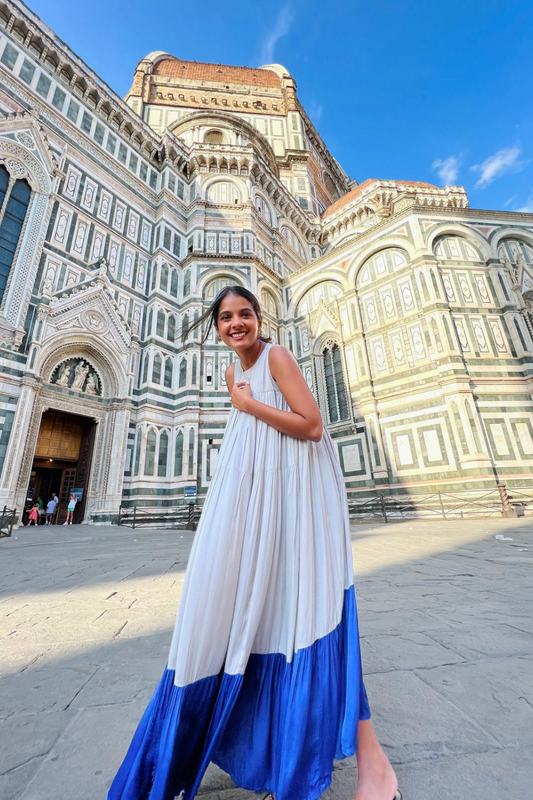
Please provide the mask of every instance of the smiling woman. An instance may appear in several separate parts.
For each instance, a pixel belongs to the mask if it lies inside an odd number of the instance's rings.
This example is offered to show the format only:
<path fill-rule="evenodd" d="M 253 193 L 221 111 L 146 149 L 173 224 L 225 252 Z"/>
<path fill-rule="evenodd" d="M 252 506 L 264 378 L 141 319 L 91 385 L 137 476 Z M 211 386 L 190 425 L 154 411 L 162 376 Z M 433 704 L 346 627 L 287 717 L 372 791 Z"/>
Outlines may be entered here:
<path fill-rule="evenodd" d="M 261 336 L 262 312 L 253 293 L 240 286 L 225 286 L 208 309 L 184 334 L 208 320 L 220 338 L 238 356 L 225 375 L 233 405 L 190 557 L 184 589 L 166 668 L 110 790 L 109 800 L 170 800 L 182 792 L 187 800 L 194 798 L 210 760 L 229 773 L 239 786 L 281 800 L 317 800 L 331 783 L 334 760 L 358 753 L 360 797 L 399 798 L 396 777 L 373 732 L 362 674 L 346 492 L 337 452 L 314 399 L 291 353 Z"/>

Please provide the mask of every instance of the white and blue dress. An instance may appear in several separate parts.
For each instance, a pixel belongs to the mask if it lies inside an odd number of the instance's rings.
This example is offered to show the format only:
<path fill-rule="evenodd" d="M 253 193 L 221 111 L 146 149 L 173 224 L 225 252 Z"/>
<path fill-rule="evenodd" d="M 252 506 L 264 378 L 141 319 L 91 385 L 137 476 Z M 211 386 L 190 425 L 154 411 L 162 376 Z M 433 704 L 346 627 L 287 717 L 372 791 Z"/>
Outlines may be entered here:
<path fill-rule="evenodd" d="M 356 752 L 358 721 L 371 717 L 362 676 L 346 491 L 337 451 L 326 428 L 319 443 L 292 438 L 251 415 L 232 408 L 193 545 L 167 666 L 109 791 L 108 800 L 172 800 L 182 793 L 185 800 L 194 798 L 210 760 L 218 765 L 241 787 L 257 792 L 272 792 L 278 800 L 317 800 L 331 782 L 333 762 Z M 234 381 L 248 381 L 255 399 L 285 411 L 291 411 L 269 370 L 269 343 L 249 371 L 236 360 Z"/>

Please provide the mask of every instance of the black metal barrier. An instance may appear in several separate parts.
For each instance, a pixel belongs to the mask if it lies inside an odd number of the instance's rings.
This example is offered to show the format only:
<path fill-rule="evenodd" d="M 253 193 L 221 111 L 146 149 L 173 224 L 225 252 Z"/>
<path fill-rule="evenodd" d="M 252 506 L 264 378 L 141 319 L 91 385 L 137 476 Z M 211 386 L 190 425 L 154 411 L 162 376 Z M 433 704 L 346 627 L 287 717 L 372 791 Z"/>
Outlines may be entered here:
<path fill-rule="evenodd" d="M 6 505 L 0 513 L 0 538 L 7 537 L 12 537 L 12 532 L 13 526 L 17 520 L 16 509 L 9 509 Z"/>
<path fill-rule="evenodd" d="M 201 511 L 201 506 L 191 503 L 170 507 L 155 506 L 151 507 L 135 505 L 131 506 L 120 506 L 118 524 L 134 529 L 140 527 L 155 527 L 159 526 L 190 530 L 196 530 Z"/>

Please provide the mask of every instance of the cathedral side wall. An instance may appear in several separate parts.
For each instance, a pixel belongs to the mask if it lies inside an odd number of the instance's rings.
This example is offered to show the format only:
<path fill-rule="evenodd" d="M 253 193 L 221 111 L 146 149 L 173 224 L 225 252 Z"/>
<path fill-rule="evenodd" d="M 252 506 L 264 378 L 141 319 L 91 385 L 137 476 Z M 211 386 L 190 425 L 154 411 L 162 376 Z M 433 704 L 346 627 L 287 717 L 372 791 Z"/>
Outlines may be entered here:
<path fill-rule="evenodd" d="M 104 522 L 116 519 L 120 505 L 171 506 L 184 502 L 185 488 L 195 486 L 202 501 L 210 483 L 230 407 L 224 375 L 234 355 L 215 340 L 214 331 L 196 330 L 183 343 L 180 332 L 207 308 L 221 288 L 233 282 L 249 287 L 262 301 L 265 333 L 294 352 L 333 436 L 352 499 L 377 490 L 412 496 L 467 487 L 494 487 L 499 480 L 519 487 L 533 477 L 533 216 L 469 210 L 459 189 L 443 201 L 444 189 L 404 198 L 397 184 L 388 181 L 379 203 L 372 198 L 319 221 L 303 209 L 297 196 L 328 202 L 320 154 L 310 144 L 306 159 L 283 160 L 305 128 L 292 129 L 291 109 L 283 119 L 267 115 L 236 115 L 232 143 L 180 142 L 171 130 L 159 136 L 112 94 L 95 103 L 90 81 L 65 52 L 62 73 L 34 53 L 11 29 L 0 28 L 0 109 L 0 161 L 15 182 L 21 168 L 31 185 L 33 209 L 14 257 L 0 319 L 0 503 L 20 508 L 24 501 L 41 417 L 46 408 L 84 415 L 96 421 L 95 450 L 85 521 Z M 266 145 L 244 135 L 243 120 L 256 128 L 271 145 L 277 163 Z M 11 286 L 22 287 L 9 317 L 6 304 Z M 278 137 L 285 154 L 276 153 Z"/>

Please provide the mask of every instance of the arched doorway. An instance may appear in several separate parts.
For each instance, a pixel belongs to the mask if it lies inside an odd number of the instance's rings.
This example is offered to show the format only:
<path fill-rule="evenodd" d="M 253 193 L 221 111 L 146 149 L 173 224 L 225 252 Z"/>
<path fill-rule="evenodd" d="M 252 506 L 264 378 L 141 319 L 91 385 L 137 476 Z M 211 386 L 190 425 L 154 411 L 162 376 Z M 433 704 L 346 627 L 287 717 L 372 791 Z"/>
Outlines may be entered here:
<path fill-rule="evenodd" d="M 129 380 L 117 359 L 113 359 L 102 342 L 97 348 L 88 342 L 60 346 L 52 349 L 44 359 L 38 375 L 26 383 L 21 404 L 19 445 L 11 456 L 13 475 L 16 484 L 13 507 L 23 509 L 40 494 L 56 492 L 60 500 L 58 522 L 64 521 L 69 493 L 76 488 L 79 501 L 76 510 L 75 522 L 109 523 L 116 520 L 122 496 L 130 406 L 127 390 Z"/>

